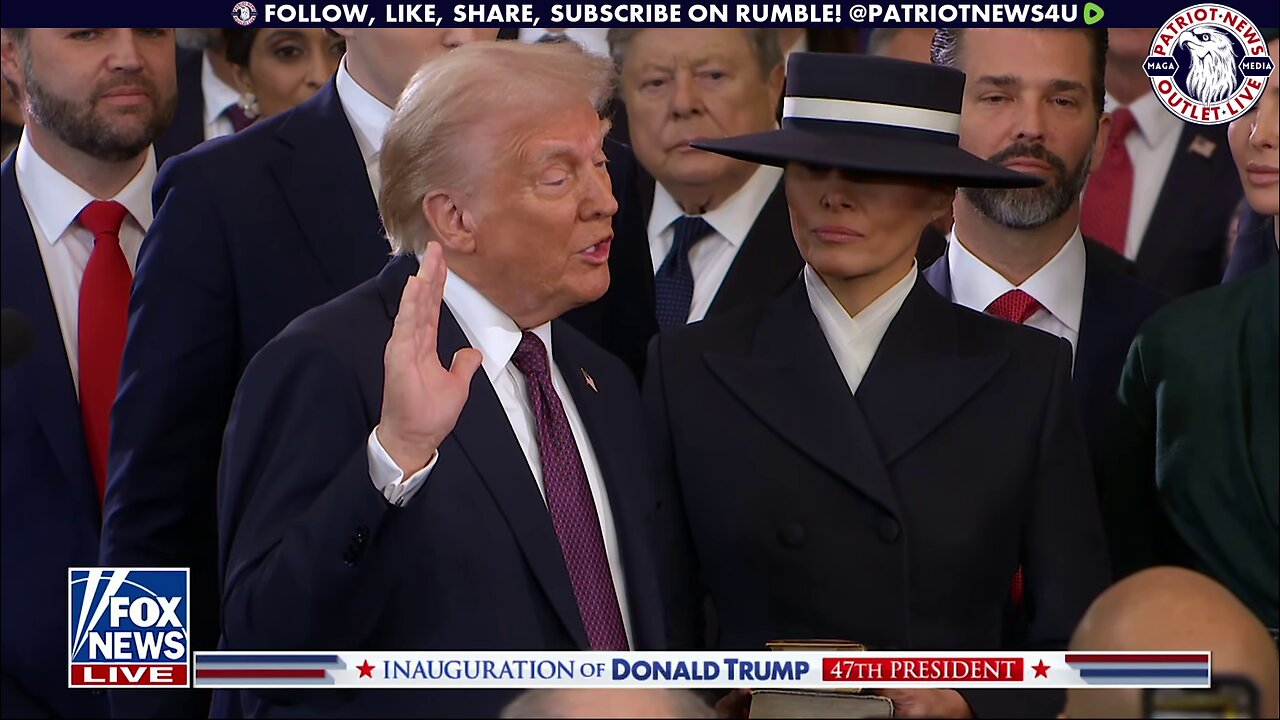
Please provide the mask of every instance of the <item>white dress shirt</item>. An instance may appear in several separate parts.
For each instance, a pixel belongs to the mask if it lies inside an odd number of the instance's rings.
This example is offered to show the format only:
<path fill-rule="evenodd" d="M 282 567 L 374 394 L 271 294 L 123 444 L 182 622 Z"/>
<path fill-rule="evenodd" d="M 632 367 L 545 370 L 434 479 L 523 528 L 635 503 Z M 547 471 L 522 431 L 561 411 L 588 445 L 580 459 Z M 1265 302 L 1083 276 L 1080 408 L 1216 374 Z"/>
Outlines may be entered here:
<path fill-rule="evenodd" d="M 449 271 L 444 293 L 444 303 L 460 325 L 471 346 L 483 354 L 482 368 L 500 401 L 512 431 L 525 456 L 529 469 L 545 500 L 546 494 L 535 422 L 525 378 L 511 360 L 522 338 L 522 331 L 505 313 L 461 278 Z M 547 323 L 531 330 L 542 342 L 549 356 L 553 384 L 564 410 L 581 458 L 595 504 L 612 578 L 629 644 L 632 636 L 625 579 L 613 513 L 601 470 L 588 434 L 560 369 L 554 361 L 551 326 Z M 406 504 L 426 480 L 439 458 L 438 452 L 427 467 L 406 479 L 380 445 L 374 429 L 368 440 L 371 479 L 388 500 L 398 505 Z M 571 368 L 571 377 L 577 382 L 578 376 Z"/>
<path fill-rule="evenodd" d="M 1126 234 L 1125 254 L 1130 260 L 1137 257 L 1177 149 L 1183 126 L 1182 122 L 1165 108 L 1154 93 L 1148 93 L 1128 106 L 1136 122 L 1136 127 L 1124 140 L 1134 171 L 1134 183 L 1131 198 L 1130 214 Z M 1120 105 L 1107 95 L 1105 108 L 1113 113 Z"/>
<path fill-rule="evenodd" d="M 224 82 L 215 74 L 212 64 L 206 53 L 202 53 L 201 85 L 204 101 L 204 139 L 209 140 L 235 133 L 235 129 L 230 119 L 223 114 L 228 107 L 239 102 L 240 94 L 237 90 Z"/>
<path fill-rule="evenodd" d="M 810 305 L 850 390 L 855 395 L 891 323 L 898 313 L 917 280 L 917 267 L 914 261 L 911 270 L 898 282 L 855 316 L 851 317 L 835 297 L 815 270 L 807 264 L 802 271 Z"/>
<path fill-rule="evenodd" d="M 767 201 L 782 177 L 782 168 L 761 165 L 741 188 L 717 207 L 701 216 L 715 231 L 694 245 L 689 254 L 689 262 L 694 281 L 694 290 L 687 322 L 697 322 L 705 317 L 738 252 Z M 674 243 L 674 222 L 685 214 L 661 183 L 655 183 L 655 195 L 647 229 L 651 253 L 652 268 L 656 276 Z"/>
<path fill-rule="evenodd" d="M 393 108 L 387 106 L 364 89 L 347 71 L 345 56 L 336 74 L 335 84 L 340 103 L 352 128 L 365 165 L 373 195 L 377 199 L 381 183 L 379 165 L 380 153 L 385 133 L 394 113 Z"/>
<path fill-rule="evenodd" d="M 1069 240 L 1052 259 L 1019 286 L 1015 286 L 965 248 L 962 238 L 958 239 L 953 231 L 949 241 L 947 256 L 954 302 L 983 313 L 993 301 L 1010 290 L 1021 289 L 1040 303 L 1041 307 L 1024 324 L 1066 339 L 1072 346 L 1073 355 L 1078 344 L 1086 269 L 1086 251 L 1081 233 L 1078 227 Z"/>
<path fill-rule="evenodd" d="M 78 395 L 78 319 L 81 282 L 94 245 L 93 234 L 76 222 L 81 211 L 96 198 L 48 164 L 37 152 L 25 131 L 15 152 L 16 178 L 43 263 L 46 277 L 59 322 L 72 378 Z M 155 153 L 149 147 L 143 166 L 131 181 L 114 197 L 104 199 L 117 201 L 128 210 L 119 233 L 121 247 L 132 274 L 143 238 L 152 221 L 151 191 L 156 177 Z"/>
<path fill-rule="evenodd" d="M 607 38 L 608 28 L 569 28 L 559 32 L 577 44 L 589 53 L 603 57 L 610 57 L 610 50 Z M 531 44 L 537 42 L 546 35 L 555 33 L 549 33 L 547 28 L 520 28 L 518 32 L 518 39 L 522 42 Z"/>

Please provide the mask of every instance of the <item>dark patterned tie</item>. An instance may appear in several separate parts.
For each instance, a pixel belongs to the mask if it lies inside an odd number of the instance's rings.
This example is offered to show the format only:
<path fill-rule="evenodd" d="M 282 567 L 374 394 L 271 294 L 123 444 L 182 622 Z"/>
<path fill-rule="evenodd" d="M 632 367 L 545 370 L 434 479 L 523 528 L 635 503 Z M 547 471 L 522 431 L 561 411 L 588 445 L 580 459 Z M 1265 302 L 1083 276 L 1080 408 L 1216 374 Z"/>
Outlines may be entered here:
<path fill-rule="evenodd" d="M 578 607 L 592 651 L 626 651 L 628 642 L 612 577 L 596 507 L 577 445 L 560 399 L 554 388 L 546 350 L 540 339 L 533 333 L 525 332 L 511 361 L 527 380 L 529 398 L 535 422 L 548 509 L 563 553 Z"/>
<path fill-rule="evenodd" d="M 231 122 L 234 132 L 239 132 L 252 124 L 256 118 L 250 117 L 241 105 L 237 102 L 229 105 L 222 113 Z"/>
<path fill-rule="evenodd" d="M 674 222 L 674 239 L 672 247 L 655 276 L 656 319 L 661 330 L 685 324 L 688 320 L 694 288 L 694 280 L 689 262 L 689 253 L 694 245 L 715 231 L 701 216 L 682 216 Z"/>

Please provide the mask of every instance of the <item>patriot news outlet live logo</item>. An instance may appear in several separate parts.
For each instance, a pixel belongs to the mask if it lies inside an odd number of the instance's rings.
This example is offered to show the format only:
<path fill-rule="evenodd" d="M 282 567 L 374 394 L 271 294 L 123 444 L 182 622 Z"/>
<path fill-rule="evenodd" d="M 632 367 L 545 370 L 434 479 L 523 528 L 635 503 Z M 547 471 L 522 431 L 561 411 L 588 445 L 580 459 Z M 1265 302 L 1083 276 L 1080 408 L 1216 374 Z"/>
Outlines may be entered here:
<path fill-rule="evenodd" d="M 1158 97 L 1168 110 L 1182 119 L 1196 124 L 1211 125 L 1226 123 L 1247 112 L 1258 102 L 1273 67 L 1273 60 L 1269 57 L 1266 42 L 1258 28 L 1240 12 L 1226 6 L 1209 3 L 1188 8 L 1169 19 L 1154 37 L 1144 68 Z"/>
<path fill-rule="evenodd" d="M 189 687 L 191 654 L 188 627 L 189 569 L 121 568 L 70 568 L 68 572 L 69 612 L 68 654 L 69 662 L 69 686 L 75 688 L 130 687 Z"/>

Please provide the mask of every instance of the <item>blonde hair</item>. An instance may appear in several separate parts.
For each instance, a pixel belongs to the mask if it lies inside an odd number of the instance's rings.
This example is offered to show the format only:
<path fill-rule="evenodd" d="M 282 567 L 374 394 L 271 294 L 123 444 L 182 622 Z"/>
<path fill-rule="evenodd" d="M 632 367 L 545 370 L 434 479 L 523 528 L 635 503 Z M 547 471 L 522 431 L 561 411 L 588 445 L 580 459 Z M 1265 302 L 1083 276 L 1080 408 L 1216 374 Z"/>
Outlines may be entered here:
<path fill-rule="evenodd" d="M 502 138 L 476 137 L 475 128 L 496 120 L 511 126 L 542 108 L 564 107 L 576 99 L 586 99 L 601 113 L 614 90 L 614 73 L 609 61 L 586 53 L 573 43 L 531 44 L 512 42 L 479 42 L 465 45 L 424 65 L 405 88 L 386 132 L 380 156 L 381 189 L 377 200 L 387 234 L 395 253 L 414 254 L 422 251 L 434 235 L 423 214 L 422 201 L 429 193 L 443 188 L 462 189 L 475 184 L 477 147 L 484 145 L 502 147 Z"/>

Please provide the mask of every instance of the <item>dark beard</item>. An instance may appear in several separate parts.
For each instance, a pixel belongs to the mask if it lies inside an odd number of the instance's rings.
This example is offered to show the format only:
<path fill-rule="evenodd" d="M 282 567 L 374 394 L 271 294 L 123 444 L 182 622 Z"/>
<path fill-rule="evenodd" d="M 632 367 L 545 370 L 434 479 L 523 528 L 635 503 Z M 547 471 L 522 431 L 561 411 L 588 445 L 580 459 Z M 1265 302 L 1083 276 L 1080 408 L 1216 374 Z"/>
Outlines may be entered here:
<path fill-rule="evenodd" d="M 1092 150 L 1073 171 L 1068 170 L 1063 160 L 1039 144 L 1015 143 L 988 159 L 991 163 L 1001 164 L 1017 157 L 1032 158 L 1050 164 L 1054 176 L 1041 187 L 1017 189 L 961 188 L 963 195 L 982 215 L 1003 226 L 1013 229 L 1031 229 L 1040 227 L 1059 218 L 1078 200 L 1087 180 L 1092 156 Z"/>
<path fill-rule="evenodd" d="M 34 73 L 29 56 L 24 58 L 24 68 L 27 100 L 33 119 L 71 147 L 103 162 L 122 162 L 138 156 L 168 127 L 176 111 L 177 95 L 173 92 L 166 97 L 161 96 L 154 82 L 143 76 L 118 76 L 94 89 L 92 96 L 86 100 L 76 101 L 56 95 L 43 86 Z M 123 85 L 133 85 L 145 88 L 152 100 L 152 116 L 149 122 L 137 129 L 121 129 L 94 112 L 97 102 L 105 93 Z"/>

